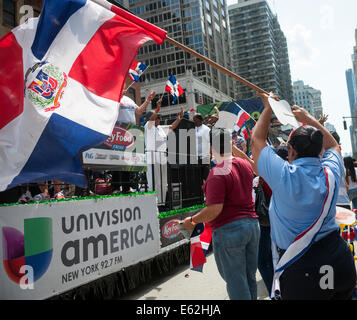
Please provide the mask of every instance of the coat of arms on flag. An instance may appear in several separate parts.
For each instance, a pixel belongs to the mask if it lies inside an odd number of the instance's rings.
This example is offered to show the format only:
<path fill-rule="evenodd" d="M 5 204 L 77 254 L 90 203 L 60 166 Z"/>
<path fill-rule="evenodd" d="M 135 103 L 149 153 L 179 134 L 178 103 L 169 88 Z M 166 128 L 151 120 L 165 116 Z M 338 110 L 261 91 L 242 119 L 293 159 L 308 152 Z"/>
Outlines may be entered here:
<path fill-rule="evenodd" d="M 143 73 L 148 67 L 144 63 L 134 60 L 129 70 L 129 76 L 132 81 L 139 82 L 140 78 Z"/>
<path fill-rule="evenodd" d="M 178 97 L 184 93 L 184 91 L 180 85 L 177 81 L 174 75 L 170 75 L 170 76 L 166 84 L 165 91 L 165 92 L 169 92 L 174 97 L 172 102 L 173 104 L 177 102 Z"/>

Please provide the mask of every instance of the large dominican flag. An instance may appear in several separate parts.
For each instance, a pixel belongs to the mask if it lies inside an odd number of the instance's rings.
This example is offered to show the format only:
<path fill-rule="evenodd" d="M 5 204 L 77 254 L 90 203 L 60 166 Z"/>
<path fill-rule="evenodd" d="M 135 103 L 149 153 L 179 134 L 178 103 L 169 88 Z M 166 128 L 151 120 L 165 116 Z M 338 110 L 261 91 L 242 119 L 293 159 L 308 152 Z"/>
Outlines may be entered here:
<path fill-rule="evenodd" d="M 0 40 L 0 191 L 25 183 L 56 179 L 84 187 L 87 183 L 82 171 L 79 154 L 85 150 L 105 141 L 111 133 L 118 115 L 118 105 L 129 68 L 141 45 L 150 40 L 160 44 L 165 40 L 166 32 L 103 0 L 45 0 L 40 19 L 31 19 L 26 23 L 14 29 Z"/>
<path fill-rule="evenodd" d="M 165 89 L 165 92 L 168 92 L 172 94 L 174 98 L 173 99 L 172 103 L 175 104 L 178 98 L 178 97 L 184 93 L 184 91 L 180 85 L 177 81 L 174 75 L 170 75 L 169 79 L 167 81 Z"/>

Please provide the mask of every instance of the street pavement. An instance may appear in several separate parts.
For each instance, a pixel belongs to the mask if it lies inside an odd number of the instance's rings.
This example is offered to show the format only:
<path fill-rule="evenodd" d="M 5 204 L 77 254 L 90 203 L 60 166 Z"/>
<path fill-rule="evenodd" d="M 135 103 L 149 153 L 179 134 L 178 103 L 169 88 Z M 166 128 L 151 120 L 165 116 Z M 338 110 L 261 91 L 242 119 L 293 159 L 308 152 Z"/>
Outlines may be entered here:
<path fill-rule="evenodd" d="M 207 256 L 207 260 L 202 273 L 190 270 L 189 264 L 177 267 L 175 271 L 163 276 L 157 277 L 151 281 L 118 298 L 118 300 L 229 300 L 225 283 L 219 274 L 212 251 Z M 270 300 L 268 292 L 265 286 L 259 271 L 257 271 L 256 276 L 258 291 L 258 300 Z M 357 242 L 355 241 L 355 248 L 357 248 Z M 356 268 L 357 270 L 357 261 L 355 261 Z"/>
<path fill-rule="evenodd" d="M 225 283 L 219 274 L 212 251 L 207 256 L 207 260 L 202 273 L 190 270 L 188 264 L 183 266 L 177 267 L 176 271 L 156 279 L 132 291 L 125 295 L 118 298 L 120 300 L 229 300 L 226 289 Z M 263 281 L 258 271 L 256 275 L 258 289 L 258 300 L 270 300 Z"/>

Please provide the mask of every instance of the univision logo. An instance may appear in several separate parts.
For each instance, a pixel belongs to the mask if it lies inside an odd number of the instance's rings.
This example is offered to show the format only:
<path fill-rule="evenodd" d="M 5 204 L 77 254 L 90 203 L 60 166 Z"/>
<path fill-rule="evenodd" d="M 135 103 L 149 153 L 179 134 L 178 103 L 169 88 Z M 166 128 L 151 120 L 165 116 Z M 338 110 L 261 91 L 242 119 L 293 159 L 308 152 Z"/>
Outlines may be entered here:
<path fill-rule="evenodd" d="M 30 219 L 24 219 L 24 233 L 12 227 L 3 227 L 2 230 L 3 254 L 3 264 L 6 272 L 9 278 L 16 283 L 19 284 L 24 275 L 23 268 L 25 266 L 30 266 L 33 271 L 33 277 L 32 281 L 35 282 L 43 276 L 49 267 L 52 257 L 53 250 L 52 237 L 52 218 L 32 218 Z"/>

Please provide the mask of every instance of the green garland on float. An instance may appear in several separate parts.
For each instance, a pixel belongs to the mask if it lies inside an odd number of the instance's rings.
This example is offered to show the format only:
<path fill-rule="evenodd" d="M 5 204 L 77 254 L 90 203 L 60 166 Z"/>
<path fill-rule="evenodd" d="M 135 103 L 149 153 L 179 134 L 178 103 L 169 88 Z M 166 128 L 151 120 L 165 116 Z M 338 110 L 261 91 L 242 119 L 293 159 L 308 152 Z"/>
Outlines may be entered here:
<path fill-rule="evenodd" d="M 53 200 L 42 201 L 34 202 L 34 201 L 23 203 L 18 203 L 0 204 L 0 207 L 11 206 L 17 205 L 38 204 L 51 204 L 59 202 L 72 201 L 84 200 L 101 199 L 105 199 L 115 197 L 120 197 L 137 196 L 142 195 L 155 194 L 155 190 L 151 192 L 142 192 L 126 194 L 103 195 L 95 195 L 83 197 L 74 197 L 61 199 Z"/>
<path fill-rule="evenodd" d="M 190 212 L 202 209 L 203 208 L 207 205 L 203 204 L 201 205 L 197 205 L 185 208 L 172 210 L 170 211 L 160 213 L 158 217 L 159 219 L 169 217 L 174 215 L 183 213 Z"/>
<path fill-rule="evenodd" d="M 51 204 L 61 202 L 69 201 L 88 200 L 96 199 L 97 200 L 110 198 L 117 197 L 121 197 L 138 196 L 142 195 L 155 194 L 155 190 L 150 192 L 142 192 L 126 194 L 104 195 L 95 195 L 83 197 L 74 197 L 61 199 L 44 201 L 34 202 L 35 201 L 24 203 L 18 203 L 0 204 L 0 207 L 5 207 L 18 205 L 39 204 Z M 165 212 L 161 212 L 158 216 L 159 220 L 160 219 L 168 217 L 179 214 L 193 211 L 201 209 L 207 205 L 203 204 L 201 205 L 197 205 L 185 208 L 172 210 Z"/>

